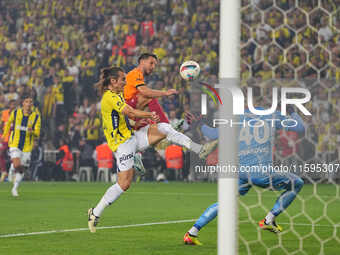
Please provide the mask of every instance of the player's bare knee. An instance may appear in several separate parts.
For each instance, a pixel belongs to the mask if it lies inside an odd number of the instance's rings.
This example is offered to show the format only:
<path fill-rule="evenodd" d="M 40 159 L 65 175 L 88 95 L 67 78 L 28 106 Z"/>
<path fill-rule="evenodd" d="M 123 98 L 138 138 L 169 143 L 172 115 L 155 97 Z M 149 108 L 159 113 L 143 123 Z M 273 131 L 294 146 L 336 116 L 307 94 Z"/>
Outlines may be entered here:
<path fill-rule="evenodd" d="M 123 191 L 127 191 L 129 188 L 131 183 L 132 182 L 128 180 L 124 180 L 120 182 L 119 185 Z"/>
<path fill-rule="evenodd" d="M 13 166 L 16 171 L 21 171 L 22 166 L 21 165 L 20 161 L 13 161 Z"/>
<path fill-rule="evenodd" d="M 124 176 L 123 178 L 119 178 L 118 181 L 118 183 L 121 188 L 121 189 L 125 191 L 129 189 L 130 185 L 131 185 L 132 179 L 133 176 Z"/>

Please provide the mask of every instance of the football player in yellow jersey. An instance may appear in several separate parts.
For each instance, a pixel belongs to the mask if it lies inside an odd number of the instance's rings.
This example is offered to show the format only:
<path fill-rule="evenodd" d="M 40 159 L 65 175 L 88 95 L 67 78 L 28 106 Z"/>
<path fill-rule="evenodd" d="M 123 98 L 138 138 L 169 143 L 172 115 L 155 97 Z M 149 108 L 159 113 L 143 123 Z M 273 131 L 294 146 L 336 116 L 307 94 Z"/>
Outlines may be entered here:
<path fill-rule="evenodd" d="M 21 99 L 22 99 L 22 107 L 16 109 L 12 111 L 9 119 L 5 126 L 3 136 L 5 138 L 10 131 L 12 125 L 13 130 L 11 131 L 8 144 L 9 148 L 9 152 L 12 162 L 10 171 L 15 171 L 15 176 L 14 185 L 12 189 L 12 196 L 18 196 L 18 189 L 19 185 L 23 178 L 25 168 L 29 166 L 30 163 L 31 153 L 34 144 L 34 140 L 40 136 L 40 130 L 41 120 L 40 115 L 38 111 L 34 110 L 33 101 L 32 95 L 28 94 L 24 94 Z"/>
<path fill-rule="evenodd" d="M 101 104 L 101 111 L 104 133 L 109 146 L 114 153 L 116 158 L 118 175 L 117 183 L 111 186 L 106 192 L 95 208 L 90 208 L 88 212 L 88 225 L 91 232 L 95 232 L 99 218 L 105 208 L 114 202 L 125 191 L 130 187 L 134 172 L 134 160 L 136 151 L 141 151 L 152 145 L 153 145 L 166 138 L 170 141 L 185 147 L 198 154 L 202 158 L 206 158 L 209 153 L 215 149 L 217 145 L 217 140 L 207 144 L 203 145 L 195 143 L 188 137 L 172 128 L 170 124 L 166 123 L 161 123 L 148 125 L 134 132 L 130 125 L 127 117 L 132 118 L 143 118 L 150 119 L 156 122 L 159 122 L 159 116 L 154 112 L 148 112 L 135 109 L 125 103 L 123 92 L 126 81 L 126 76 L 122 68 L 116 67 L 109 67 L 101 70 L 100 79 L 96 86 L 100 91 L 102 95 Z"/>

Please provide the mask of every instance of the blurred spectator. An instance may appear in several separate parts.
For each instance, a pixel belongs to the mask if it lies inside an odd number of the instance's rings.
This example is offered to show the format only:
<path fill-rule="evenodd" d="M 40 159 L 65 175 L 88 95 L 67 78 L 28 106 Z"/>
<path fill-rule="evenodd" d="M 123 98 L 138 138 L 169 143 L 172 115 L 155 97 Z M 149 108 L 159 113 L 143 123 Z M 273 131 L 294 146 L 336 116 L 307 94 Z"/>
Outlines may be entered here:
<path fill-rule="evenodd" d="M 177 125 L 180 120 L 176 117 L 176 112 L 177 111 L 173 110 L 169 112 L 169 122 L 172 127 L 178 126 Z"/>
<path fill-rule="evenodd" d="M 129 24 L 128 29 L 128 31 L 125 37 L 125 40 L 123 45 L 123 49 L 126 49 L 126 54 L 129 55 L 134 55 L 136 46 L 136 40 L 137 40 L 133 25 L 131 24 Z"/>
<path fill-rule="evenodd" d="M 66 129 L 65 124 L 60 124 L 57 128 L 56 133 L 55 131 L 54 144 L 56 148 L 57 148 L 60 142 L 60 140 L 64 139 L 66 134 Z"/>
<path fill-rule="evenodd" d="M 1 174 L 0 178 L 0 182 L 3 182 L 8 175 L 8 173 L 6 165 L 6 161 L 7 157 L 6 156 L 8 148 L 8 144 L 2 138 L 2 136 L 0 136 L 0 170 Z"/>
<path fill-rule="evenodd" d="M 42 169 L 43 163 L 43 150 L 41 146 L 37 140 L 35 140 L 33 149 L 31 153 L 31 161 L 30 166 L 31 180 L 36 181 L 38 181 L 43 174 L 43 173 L 40 172 L 45 170 Z"/>
<path fill-rule="evenodd" d="M 146 151 L 143 152 L 143 158 L 142 156 L 143 163 L 145 167 L 148 171 L 146 171 L 145 179 L 151 181 L 151 180 L 155 180 L 158 174 L 161 173 L 165 174 L 164 173 L 166 170 L 166 165 L 165 161 L 153 147 L 149 147 Z"/>
<path fill-rule="evenodd" d="M 67 142 L 67 139 L 63 138 L 61 138 L 59 143 L 60 147 L 58 148 L 57 161 L 56 160 L 57 169 L 56 171 L 59 178 L 57 179 L 62 180 L 70 181 L 71 180 L 71 176 L 73 169 L 73 165 L 74 165 L 72 152 L 71 152 Z"/>
<path fill-rule="evenodd" d="M 3 128 L 6 124 L 9 119 L 11 113 L 16 107 L 16 102 L 13 98 L 12 100 L 10 100 L 8 104 L 9 108 L 6 109 L 1 112 L 1 121 L 0 130 L 4 129 Z M 4 142 L 8 142 L 9 136 L 11 134 L 8 134 L 8 136 L 4 138 Z"/>
<path fill-rule="evenodd" d="M 2 80 L 4 76 L 7 72 L 8 67 L 5 63 L 3 58 L 1 58 L 0 61 L 0 81 Z"/>
<path fill-rule="evenodd" d="M 90 112 L 88 117 L 85 119 L 84 124 L 84 131 L 87 142 L 89 144 L 94 148 L 97 146 L 97 143 L 99 139 L 100 127 L 100 120 L 97 115 L 97 111 L 95 105 L 93 105 Z"/>
<path fill-rule="evenodd" d="M 140 29 L 141 27 L 141 34 L 142 38 L 146 38 L 147 40 L 151 40 L 155 34 L 155 26 L 152 20 L 151 14 L 146 14 L 145 20 L 141 22 Z"/>
<path fill-rule="evenodd" d="M 170 180 L 178 179 L 178 178 L 182 173 L 177 172 L 183 169 L 183 148 L 177 145 L 171 145 L 166 148 L 165 153 L 166 166 L 168 170 L 167 173 L 167 179 Z"/>
<path fill-rule="evenodd" d="M 9 89 L 8 93 L 5 94 L 5 97 L 7 101 L 15 100 L 13 101 L 15 101 L 19 99 L 19 94 L 17 93 L 17 89 L 16 85 L 15 85 L 11 83 L 10 85 L 9 83 Z"/>
<path fill-rule="evenodd" d="M 90 145 L 87 143 L 85 138 L 81 138 L 79 141 L 79 147 L 78 147 L 81 153 L 80 154 L 80 160 L 79 162 L 80 166 L 90 166 L 94 168 L 93 154 L 94 150 L 91 145 Z"/>
<path fill-rule="evenodd" d="M 111 172 L 114 166 L 114 158 L 112 150 L 110 148 L 106 142 L 103 142 L 97 146 L 94 151 L 92 156 L 95 161 L 97 168 L 97 169 L 104 168 L 109 169 Z"/>

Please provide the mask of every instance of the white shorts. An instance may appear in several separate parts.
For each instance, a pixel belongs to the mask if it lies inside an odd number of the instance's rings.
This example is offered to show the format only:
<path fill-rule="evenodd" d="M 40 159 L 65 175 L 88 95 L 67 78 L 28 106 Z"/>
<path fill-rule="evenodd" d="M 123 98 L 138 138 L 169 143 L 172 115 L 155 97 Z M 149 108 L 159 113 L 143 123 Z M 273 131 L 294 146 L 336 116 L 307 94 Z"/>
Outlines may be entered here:
<path fill-rule="evenodd" d="M 147 125 L 134 133 L 131 137 L 122 144 L 118 146 L 117 150 L 114 152 L 117 163 L 117 168 L 118 172 L 128 170 L 132 168 L 134 164 L 134 156 L 136 152 L 137 151 L 141 151 L 145 149 L 149 146 L 148 137 L 148 133 L 149 125 Z"/>
<path fill-rule="evenodd" d="M 10 157 L 11 159 L 16 158 L 20 158 L 20 161 L 21 165 L 26 166 L 24 167 L 29 167 L 31 159 L 31 152 L 23 152 L 19 149 L 14 147 L 10 147 L 9 150 Z"/>

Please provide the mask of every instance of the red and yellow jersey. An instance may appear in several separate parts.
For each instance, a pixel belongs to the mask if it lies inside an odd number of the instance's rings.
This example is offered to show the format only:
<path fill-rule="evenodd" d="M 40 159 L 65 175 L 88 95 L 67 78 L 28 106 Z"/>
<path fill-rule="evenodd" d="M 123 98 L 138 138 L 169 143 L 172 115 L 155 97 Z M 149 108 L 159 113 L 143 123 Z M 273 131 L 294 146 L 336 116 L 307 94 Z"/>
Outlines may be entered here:
<path fill-rule="evenodd" d="M 141 86 L 145 85 L 144 80 L 144 76 L 142 72 L 139 69 L 135 68 L 129 72 L 126 76 L 126 84 L 124 88 L 124 96 L 125 100 L 128 100 L 132 98 L 138 94 L 138 92 L 137 88 L 140 86 Z"/>

